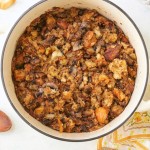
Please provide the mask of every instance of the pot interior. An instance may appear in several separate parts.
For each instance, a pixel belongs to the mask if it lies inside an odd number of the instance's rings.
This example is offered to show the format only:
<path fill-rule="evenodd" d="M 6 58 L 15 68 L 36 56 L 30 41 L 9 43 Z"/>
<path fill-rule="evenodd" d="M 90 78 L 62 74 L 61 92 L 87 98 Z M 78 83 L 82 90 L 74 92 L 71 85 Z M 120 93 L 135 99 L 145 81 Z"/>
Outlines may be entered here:
<path fill-rule="evenodd" d="M 135 110 L 139 103 L 144 90 L 147 78 L 147 58 L 143 42 L 137 30 L 134 25 L 126 15 L 119 9 L 110 2 L 103 0 L 68 0 L 70 1 L 62 0 L 50 0 L 46 1 L 42 1 L 35 5 L 25 12 L 17 22 L 11 31 L 5 45 L 4 51 L 3 62 L 3 74 L 2 72 L 4 84 L 6 91 L 11 103 L 15 109 L 26 122 L 34 128 L 43 133 L 49 136 L 52 136 L 60 139 L 78 141 L 90 140 L 97 137 L 103 136 L 107 134 L 115 129 L 123 123 Z M 18 100 L 15 93 L 11 75 L 11 64 L 12 58 L 14 54 L 16 43 L 18 39 L 25 29 L 30 23 L 34 19 L 42 14 L 49 9 L 56 7 L 63 7 L 67 8 L 72 7 L 78 7 L 85 8 L 94 9 L 98 10 L 101 14 L 110 19 L 116 22 L 129 38 L 131 43 L 135 49 L 137 55 L 138 63 L 138 72 L 136 81 L 135 88 L 130 101 L 123 113 L 101 129 L 92 132 L 82 133 L 61 133 L 45 126 L 36 120 L 27 113 L 21 105 Z"/>

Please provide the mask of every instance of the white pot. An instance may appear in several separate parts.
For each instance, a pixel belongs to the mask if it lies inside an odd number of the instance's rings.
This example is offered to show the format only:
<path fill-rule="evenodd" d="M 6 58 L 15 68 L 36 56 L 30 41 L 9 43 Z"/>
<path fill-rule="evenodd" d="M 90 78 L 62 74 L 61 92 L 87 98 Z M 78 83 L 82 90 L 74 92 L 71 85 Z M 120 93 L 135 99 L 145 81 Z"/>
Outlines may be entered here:
<path fill-rule="evenodd" d="M 3 51 L 2 60 L 2 78 L 5 91 L 11 104 L 20 117 L 33 128 L 42 133 L 48 136 L 59 139 L 69 141 L 83 141 L 92 140 L 101 137 L 110 133 L 116 129 L 124 123 L 133 113 L 137 108 L 140 103 L 146 88 L 148 77 L 148 56 L 145 44 L 142 37 L 140 32 L 135 24 L 127 14 L 120 8 L 111 2 L 106 0 L 68 0 L 70 1 L 64 0 L 43 0 L 36 4 L 27 10 L 18 20 L 12 28 L 6 40 Z M 34 19 L 42 14 L 47 10 L 55 6 L 68 8 L 69 7 L 80 7 L 98 10 L 101 14 L 114 21 L 117 23 L 129 38 L 131 43 L 135 49 L 137 57 L 138 63 L 138 71 L 134 90 L 130 101 L 123 113 L 101 129 L 92 132 L 82 133 L 61 133 L 43 125 L 28 114 L 21 105 L 18 100 L 15 93 L 11 75 L 11 63 L 14 53 L 16 45 L 18 39 L 25 29 L 30 23 Z"/>

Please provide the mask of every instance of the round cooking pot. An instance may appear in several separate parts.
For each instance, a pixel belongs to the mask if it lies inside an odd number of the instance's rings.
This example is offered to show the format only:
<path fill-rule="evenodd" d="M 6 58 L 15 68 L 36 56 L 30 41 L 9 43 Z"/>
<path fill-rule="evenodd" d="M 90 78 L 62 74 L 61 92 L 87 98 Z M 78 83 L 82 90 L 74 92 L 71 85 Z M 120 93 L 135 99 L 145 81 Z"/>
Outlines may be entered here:
<path fill-rule="evenodd" d="M 147 52 L 146 47 L 141 34 L 139 30 L 135 24 L 127 14 L 123 10 L 113 3 L 107 0 L 68 0 L 70 1 L 64 0 L 42 0 L 28 9 L 24 14 L 20 17 L 12 28 L 7 38 L 3 49 L 2 60 L 2 76 L 3 84 L 5 91 L 12 106 L 19 115 L 26 123 L 39 132 L 48 136 L 54 138 L 66 141 L 86 141 L 95 139 L 106 135 L 112 132 L 122 125 L 133 113 L 137 108 L 141 101 L 144 94 L 148 79 L 148 56 Z M 108 18 L 116 22 L 117 24 L 124 32 L 128 37 L 135 50 L 137 56 L 138 66 L 137 76 L 133 93 L 129 103 L 125 109 L 122 114 L 121 114 L 116 118 L 102 128 L 95 131 L 83 133 L 61 133 L 50 128 L 44 125 L 35 119 L 26 112 L 18 100 L 16 96 L 12 79 L 11 64 L 14 53 L 16 46 L 17 41 L 20 36 L 24 31 L 26 27 L 30 24 L 32 20 L 39 16 L 49 9 L 56 6 L 59 7 L 69 8 L 70 7 L 78 7 L 82 8 L 95 9 L 103 15 Z M 144 102 L 139 106 L 143 106 L 142 109 L 149 105 L 150 107 L 150 102 L 146 103 Z"/>

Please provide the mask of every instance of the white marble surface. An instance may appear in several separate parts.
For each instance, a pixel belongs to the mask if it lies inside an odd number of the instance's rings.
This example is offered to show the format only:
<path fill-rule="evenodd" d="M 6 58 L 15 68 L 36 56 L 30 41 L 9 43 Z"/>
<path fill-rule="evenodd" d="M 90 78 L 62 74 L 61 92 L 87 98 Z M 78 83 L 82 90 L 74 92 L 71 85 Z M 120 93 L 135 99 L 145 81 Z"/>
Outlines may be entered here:
<path fill-rule="evenodd" d="M 43 149 L 44 150 L 61 150 L 59 149 L 66 150 L 83 150 L 81 149 L 90 150 L 96 150 L 97 144 L 96 146 L 96 141 L 94 141 L 83 143 L 72 143 L 64 142 L 52 139 L 41 134 L 36 131 L 30 127 L 23 121 L 20 118 L 13 109 L 8 101 L 3 89 L 2 84 L 0 79 L 0 92 L 1 96 L 0 101 L 0 109 L 7 113 L 10 117 L 13 123 L 12 129 L 9 131 L 5 133 L 0 133 L 0 150 L 35 150 L 33 149 L 39 150 Z M 144 5 L 142 0 L 111 0 L 125 10 L 135 22 L 139 28 L 143 36 L 147 46 L 149 52 L 150 54 L 150 7 Z M 39 1 L 37 0 L 17 0 L 17 2 L 12 7 L 7 10 L 0 10 L 0 55 L 2 51 L 2 49 L 3 43 L 11 27 L 17 19 L 24 11 L 35 3 Z"/>

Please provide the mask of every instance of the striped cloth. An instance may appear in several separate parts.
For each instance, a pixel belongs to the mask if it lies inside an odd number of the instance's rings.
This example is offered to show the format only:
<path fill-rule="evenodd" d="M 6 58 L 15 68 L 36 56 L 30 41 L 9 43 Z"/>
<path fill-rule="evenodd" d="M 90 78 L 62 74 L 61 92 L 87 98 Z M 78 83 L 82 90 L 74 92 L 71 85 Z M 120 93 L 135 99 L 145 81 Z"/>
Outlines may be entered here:
<path fill-rule="evenodd" d="M 148 112 L 139 113 L 141 112 L 135 112 L 133 116 L 121 127 L 117 130 L 110 134 L 104 137 L 99 139 L 98 143 L 98 147 L 97 150 L 150 150 L 150 111 Z"/>

